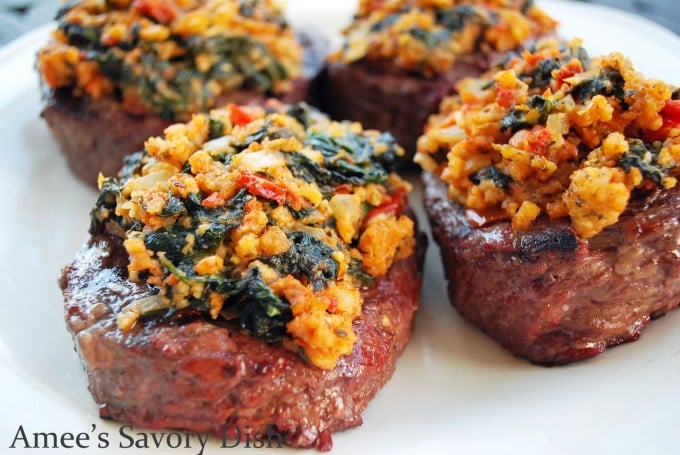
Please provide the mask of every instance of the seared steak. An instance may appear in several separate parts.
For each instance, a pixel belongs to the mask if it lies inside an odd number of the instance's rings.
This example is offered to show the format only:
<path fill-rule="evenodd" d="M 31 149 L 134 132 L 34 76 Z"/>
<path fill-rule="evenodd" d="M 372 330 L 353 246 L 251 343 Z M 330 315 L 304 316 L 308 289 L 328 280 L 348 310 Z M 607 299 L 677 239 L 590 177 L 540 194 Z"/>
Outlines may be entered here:
<path fill-rule="evenodd" d="M 563 364 L 594 356 L 615 345 L 636 340 L 650 320 L 662 316 L 680 304 L 680 187 L 634 197 L 618 222 L 589 240 L 578 239 L 567 220 L 538 222 L 526 231 L 514 231 L 506 221 L 478 228 L 470 225 L 464 207 L 448 199 L 445 187 L 434 175 L 425 172 L 425 205 L 431 221 L 433 237 L 440 246 L 451 302 L 463 317 L 475 324 L 514 354 L 540 364 L 552 365 Z"/>
<path fill-rule="evenodd" d="M 454 92 L 454 84 L 460 79 L 466 76 L 477 76 L 489 68 L 491 55 L 480 53 L 460 56 L 452 70 L 444 76 L 434 79 L 427 79 L 401 71 L 390 62 L 384 61 L 378 62 L 363 60 L 349 65 L 341 62 L 330 62 L 321 77 L 321 108 L 334 118 L 340 120 L 348 119 L 362 123 L 366 127 L 391 132 L 397 141 L 407 151 L 403 162 L 409 162 L 415 152 L 416 141 L 421 134 L 429 115 L 437 111 L 443 98 Z"/>
<path fill-rule="evenodd" d="M 44 95 L 45 104 L 42 113 L 61 149 L 71 170 L 82 180 L 91 185 L 96 186 L 99 172 L 107 176 L 115 176 L 123 164 L 123 159 L 126 155 L 143 149 L 145 141 L 151 137 L 162 135 L 164 129 L 174 122 L 157 115 L 133 115 L 121 109 L 118 102 L 110 98 L 94 101 L 88 98 L 72 97 L 70 88 L 65 90 L 49 90 Z M 328 44 L 325 39 L 311 33 L 299 32 L 298 39 L 304 47 L 302 76 L 292 81 L 292 90 L 280 98 L 285 103 L 294 103 L 306 101 L 312 104 L 317 103 L 316 86 L 315 80 L 323 65 L 323 60 Z M 221 107 L 229 103 L 241 105 L 248 104 L 263 104 L 270 95 L 260 91 L 241 89 L 223 95 L 216 102 L 215 107 Z"/>
<path fill-rule="evenodd" d="M 60 282 L 65 297 L 66 321 L 87 372 L 90 390 L 99 406 L 101 416 L 148 428 L 175 428 L 220 434 L 223 425 L 234 425 L 252 432 L 267 432 L 268 425 L 273 425 L 289 446 L 329 449 L 331 432 L 361 425 L 361 413 L 380 388 L 392 376 L 396 361 L 411 335 L 413 316 L 419 301 L 426 237 L 420 234 L 415 254 L 394 264 L 389 272 L 361 291 L 364 301 L 362 317 L 354 326 L 358 340 L 351 355 L 342 358 L 333 370 L 325 370 L 309 365 L 296 353 L 249 336 L 228 323 L 196 319 L 182 323 L 154 323 L 150 321 L 124 333 L 118 329 L 117 316 L 132 302 L 155 293 L 146 285 L 127 280 L 127 254 L 118 238 L 99 233 L 87 243 L 73 263 L 64 269 Z"/>

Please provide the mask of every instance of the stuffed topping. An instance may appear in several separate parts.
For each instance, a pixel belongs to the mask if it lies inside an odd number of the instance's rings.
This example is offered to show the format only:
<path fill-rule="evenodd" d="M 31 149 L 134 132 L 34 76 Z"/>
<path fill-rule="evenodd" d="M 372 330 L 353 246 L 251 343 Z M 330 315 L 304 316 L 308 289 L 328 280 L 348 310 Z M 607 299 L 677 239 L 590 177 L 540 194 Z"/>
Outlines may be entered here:
<path fill-rule="evenodd" d="M 438 173 L 448 185 L 450 198 L 468 207 L 472 224 L 482 225 L 498 220 L 511 220 L 513 229 L 527 229 L 541 216 L 557 219 L 569 217 L 576 233 L 583 238 L 591 238 L 618 221 L 633 195 L 665 190 L 676 187 L 680 161 L 680 103 L 678 89 L 661 81 L 644 78 L 622 54 L 614 53 L 591 60 L 577 39 L 564 46 L 552 40 L 545 40 L 517 55 L 510 55 L 501 70 L 482 78 L 467 78 L 457 85 L 459 94 L 443 101 L 440 113 L 431 118 L 424 135 L 419 139 L 416 160 L 424 169 Z"/>
<path fill-rule="evenodd" d="M 190 113 L 210 109 L 219 95 L 241 88 L 250 89 L 269 94 L 281 94 L 290 90 L 292 79 L 299 75 L 302 49 L 284 18 L 277 2 L 270 0 L 82 0 L 67 2 L 57 15 L 58 27 L 53 33 L 51 42 L 38 52 L 38 67 L 44 84 L 51 89 L 68 90 L 75 97 L 88 97 L 95 100 L 108 97 L 118 100 L 125 111 L 134 114 L 154 113 L 168 119 L 188 120 Z"/>
<path fill-rule="evenodd" d="M 171 322 L 197 317 L 232 321 L 255 337 L 299 350 L 312 364 L 322 368 L 333 368 L 341 356 L 351 353 L 356 339 L 351 323 L 361 317 L 362 299 L 360 289 L 388 271 L 394 261 L 410 256 L 414 246 L 414 223 L 404 212 L 410 186 L 391 171 L 403 151 L 388 134 L 365 130 L 358 123 L 337 123 L 305 105 L 287 106 L 271 103 L 266 108 L 233 106 L 194 116 L 190 122 L 167 127 L 164 137 L 149 138 L 144 151 L 129 157 L 118 179 L 99 176 L 100 195 L 92 214 L 91 233 L 105 232 L 122 238 L 129 257 L 129 279 L 149 283 L 159 294 L 132 304 L 119 316 L 119 328 L 125 331 L 151 320 Z"/>
<path fill-rule="evenodd" d="M 331 60 L 349 63 L 361 60 L 390 60 L 401 70 L 431 78 L 446 72 L 454 66 L 457 56 L 478 51 L 508 51 L 518 47 L 528 39 L 554 31 L 556 23 L 530 0 L 499 0 L 480 2 L 466 2 L 455 0 L 361 0 L 355 21 L 345 30 L 346 39 L 344 46 L 331 56 Z"/>

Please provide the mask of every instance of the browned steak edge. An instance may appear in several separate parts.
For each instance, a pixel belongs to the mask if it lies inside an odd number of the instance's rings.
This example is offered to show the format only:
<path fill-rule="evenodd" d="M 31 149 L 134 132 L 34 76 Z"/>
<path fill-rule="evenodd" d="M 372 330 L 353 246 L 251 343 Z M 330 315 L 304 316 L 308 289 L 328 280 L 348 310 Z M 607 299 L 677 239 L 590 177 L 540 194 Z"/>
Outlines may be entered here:
<path fill-rule="evenodd" d="M 677 307 L 680 302 L 680 211 L 680 188 L 664 191 L 631 202 L 629 211 L 623 214 L 620 221 L 589 241 L 578 239 L 566 220 L 541 222 L 528 231 L 520 232 L 511 230 L 508 223 L 498 223 L 484 228 L 474 228 L 468 223 L 462 206 L 448 199 L 444 185 L 432 173 L 424 173 L 424 200 L 435 240 L 440 246 L 450 300 L 459 313 L 516 355 L 539 364 L 559 365 L 594 356 L 615 345 L 636 340 L 651 318 L 656 318 Z"/>

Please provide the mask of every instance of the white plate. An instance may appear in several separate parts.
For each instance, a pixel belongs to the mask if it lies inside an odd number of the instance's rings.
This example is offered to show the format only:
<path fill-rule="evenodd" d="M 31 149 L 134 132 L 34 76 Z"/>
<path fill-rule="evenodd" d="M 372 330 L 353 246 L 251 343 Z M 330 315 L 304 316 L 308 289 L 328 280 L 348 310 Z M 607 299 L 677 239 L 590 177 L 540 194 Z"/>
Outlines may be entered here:
<path fill-rule="evenodd" d="M 566 367 L 542 368 L 514 358 L 485 336 L 463 322 L 448 304 L 437 248 L 431 247 L 427 256 L 425 289 L 413 340 L 399 363 L 396 374 L 364 413 L 364 426 L 334 435 L 335 453 L 540 453 L 676 453 L 680 443 L 680 331 L 680 311 L 652 323 L 639 342 L 618 347 L 594 359 Z M 30 439 L 35 432 L 88 433 L 92 453 L 147 453 L 143 450 L 120 449 L 119 424 L 102 421 L 86 389 L 86 382 L 63 321 L 62 299 L 56 283 L 60 268 L 69 261 L 86 237 L 89 210 L 96 194 L 73 178 L 40 116 L 40 100 L 37 78 L 33 69 L 35 51 L 46 39 L 48 29 L 42 29 L 0 50 L 0 131 L 2 160 L 0 166 L 0 288 L 2 292 L 0 307 L 0 451 L 6 454 L 21 424 Z M 675 35 L 643 20 L 609 9 L 576 3 L 545 2 L 541 4 L 561 21 L 564 35 L 581 35 L 592 54 L 613 50 L 624 50 L 644 73 L 678 84 L 680 77 L 680 41 Z M 348 21 L 353 2 L 293 1 L 290 9 L 297 22 L 314 23 L 330 34 Z M 105 451 L 97 450 L 96 434 L 107 431 L 112 445 Z M 164 453 L 197 454 L 200 448 L 193 442 L 191 449 L 163 449 Z M 225 451 L 214 441 L 203 453 L 214 454 Z M 48 453 L 78 453 L 82 451 L 51 449 Z"/>

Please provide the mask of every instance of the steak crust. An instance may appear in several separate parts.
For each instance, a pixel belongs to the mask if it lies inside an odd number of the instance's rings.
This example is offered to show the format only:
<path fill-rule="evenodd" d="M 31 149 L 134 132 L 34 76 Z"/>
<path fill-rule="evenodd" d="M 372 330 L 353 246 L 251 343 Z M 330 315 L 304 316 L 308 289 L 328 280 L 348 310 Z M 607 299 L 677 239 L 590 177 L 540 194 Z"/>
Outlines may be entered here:
<path fill-rule="evenodd" d="M 103 234 L 94 235 L 72 263 L 63 269 L 60 284 L 64 294 L 67 326 L 87 373 L 90 391 L 100 407 L 101 416 L 147 428 L 174 428 L 220 435 L 224 424 L 250 429 L 251 433 L 267 432 L 270 424 L 282 435 L 283 443 L 290 446 L 330 449 L 332 432 L 361 425 L 361 412 L 394 372 L 396 360 L 406 346 L 412 332 L 413 317 L 419 303 L 426 236 L 420 233 L 414 254 L 394 264 L 387 274 L 361 290 L 364 301 L 361 319 L 353 324 L 358 340 L 351 355 L 341 358 L 334 370 L 325 370 L 309 365 L 296 353 L 249 336 L 228 323 L 199 319 L 181 324 L 146 322 L 123 334 L 117 327 L 117 316 L 134 301 L 155 293 L 148 285 L 129 281 L 127 277 L 127 254 L 119 238 Z"/>
<path fill-rule="evenodd" d="M 479 228 L 470 225 L 463 206 L 449 199 L 444 184 L 432 173 L 424 173 L 424 198 L 434 238 L 440 247 L 451 302 L 461 315 L 499 342 L 512 353 L 538 364 L 559 365 L 594 356 L 615 345 L 636 340 L 652 318 L 657 318 L 680 305 L 680 187 L 634 198 L 618 222 L 589 240 L 578 239 L 567 220 L 538 222 L 528 231 L 513 231 L 506 221 Z"/>

